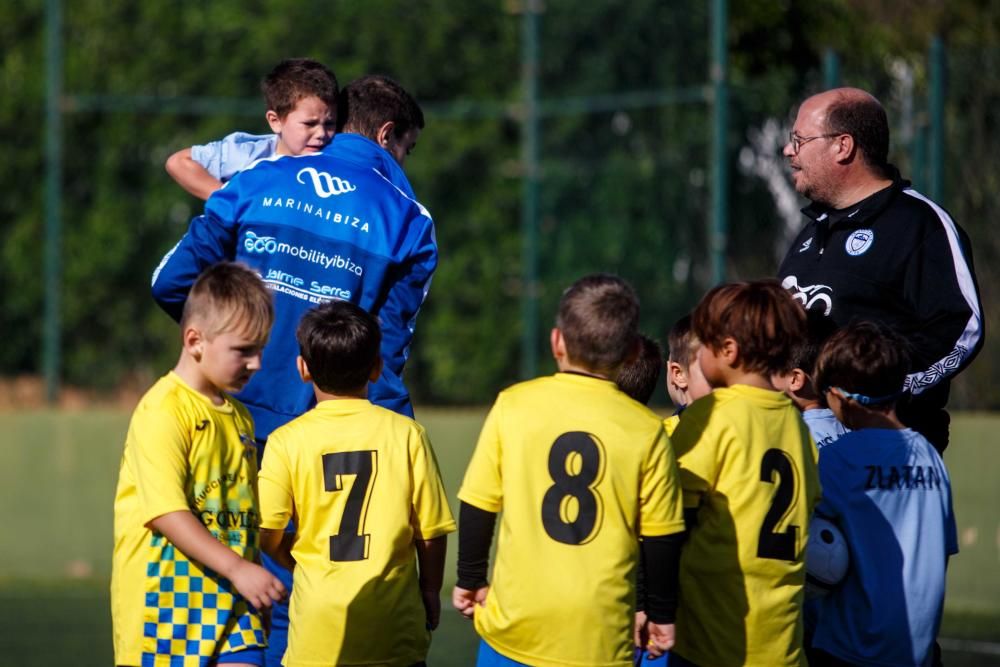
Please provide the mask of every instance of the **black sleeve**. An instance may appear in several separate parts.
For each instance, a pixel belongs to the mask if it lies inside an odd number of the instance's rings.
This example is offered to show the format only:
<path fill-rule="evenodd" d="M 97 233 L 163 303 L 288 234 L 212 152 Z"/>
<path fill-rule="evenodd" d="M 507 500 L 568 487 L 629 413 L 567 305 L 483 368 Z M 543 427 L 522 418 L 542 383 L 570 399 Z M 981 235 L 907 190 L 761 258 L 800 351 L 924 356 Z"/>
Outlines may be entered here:
<path fill-rule="evenodd" d="M 662 624 L 675 623 L 679 589 L 679 569 L 681 549 L 686 536 L 686 532 L 657 537 L 644 537 L 641 542 L 640 576 L 644 581 L 638 607 L 644 611 L 651 622 Z"/>
<path fill-rule="evenodd" d="M 493 537 L 497 514 L 483 510 L 462 501 L 460 508 L 458 558 L 457 571 L 458 569 L 457 587 L 469 590 L 475 590 L 488 584 L 487 576 L 489 563 L 489 552 Z"/>

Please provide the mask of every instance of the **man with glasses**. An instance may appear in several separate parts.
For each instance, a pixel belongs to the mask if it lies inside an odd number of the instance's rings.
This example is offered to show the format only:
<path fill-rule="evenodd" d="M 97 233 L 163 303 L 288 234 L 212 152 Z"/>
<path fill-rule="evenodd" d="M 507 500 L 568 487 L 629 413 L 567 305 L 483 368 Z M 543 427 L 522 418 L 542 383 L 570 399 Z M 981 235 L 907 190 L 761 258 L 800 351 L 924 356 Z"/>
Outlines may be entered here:
<path fill-rule="evenodd" d="M 820 309 L 840 327 L 854 320 L 872 320 L 888 325 L 908 341 L 914 362 L 903 388 L 910 394 L 899 403 L 898 412 L 904 423 L 921 433 L 942 453 L 948 443 L 949 416 L 945 410 L 951 378 L 971 362 L 983 343 L 983 316 L 968 237 L 943 208 L 912 188 L 888 162 L 889 130 L 885 110 L 873 96 L 861 89 L 839 88 L 810 97 L 800 107 L 783 154 L 788 158 L 795 190 L 812 201 L 803 211 L 809 220 L 788 251 L 777 272 L 783 284 L 808 309 Z"/>

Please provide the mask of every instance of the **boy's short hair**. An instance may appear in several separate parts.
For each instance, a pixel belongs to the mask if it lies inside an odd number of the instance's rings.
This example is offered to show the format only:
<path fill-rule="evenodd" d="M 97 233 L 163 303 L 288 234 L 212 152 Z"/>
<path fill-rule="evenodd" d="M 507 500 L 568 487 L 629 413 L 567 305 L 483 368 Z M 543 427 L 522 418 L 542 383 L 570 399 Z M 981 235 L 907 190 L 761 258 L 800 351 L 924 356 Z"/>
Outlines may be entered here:
<path fill-rule="evenodd" d="M 662 352 L 662 348 L 658 342 L 640 333 L 640 353 L 635 360 L 622 366 L 616 381 L 617 386 L 625 393 L 640 403 L 647 404 L 656 388 L 664 362 Z"/>
<path fill-rule="evenodd" d="M 789 370 L 799 368 L 810 376 L 814 376 L 816 362 L 820 351 L 825 342 L 837 329 L 836 324 L 820 310 L 812 309 L 806 311 L 806 335 L 792 347 Z"/>
<path fill-rule="evenodd" d="M 788 372 L 793 346 L 805 337 L 805 312 L 775 279 L 725 284 L 714 288 L 705 295 L 694 311 L 692 317 L 692 330 L 702 343 L 713 350 L 720 349 L 725 338 L 732 337 L 739 345 L 739 363 L 744 370 L 754 373 L 767 374 Z"/>
<path fill-rule="evenodd" d="M 383 75 L 366 75 L 347 85 L 339 96 L 337 114 L 338 132 L 350 132 L 374 139 L 379 129 L 387 122 L 394 122 L 394 135 L 400 139 L 413 128 L 422 129 L 424 125 L 424 116 L 419 104 L 405 89 L 392 79 Z"/>
<path fill-rule="evenodd" d="M 278 63 L 262 81 L 261 86 L 267 108 L 283 118 L 292 111 L 300 100 L 308 97 L 315 96 L 328 105 L 333 112 L 337 109 L 338 99 L 338 84 L 335 74 L 327 67 L 315 60 L 304 58 L 285 59 Z"/>
<path fill-rule="evenodd" d="M 868 321 L 856 321 L 833 333 L 821 349 L 816 365 L 816 384 L 821 393 L 832 387 L 871 398 L 889 398 L 882 403 L 888 403 L 900 394 L 910 367 L 909 345 L 902 337 L 884 325 Z"/>
<path fill-rule="evenodd" d="M 633 288 L 622 278 L 608 274 L 591 274 L 578 280 L 563 293 L 560 301 L 556 324 L 562 334 L 570 360 L 591 370 L 611 374 L 620 367 L 628 355 L 638 336 L 639 302 Z"/>
<path fill-rule="evenodd" d="M 219 334 L 237 330 L 254 340 L 264 341 L 268 338 L 274 318 L 274 309 L 272 296 L 257 273 L 244 264 L 236 262 L 219 262 L 205 269 L 194 283 L 184 304 L 180 323 L 182 331 L 192 322 L 197 322 L 206 337 L 212 338 Z"/>
<path fill-rule="evenodd" d="M 685 370 L 689 368 L 693 360 L 694 353 L 699 343 L 697 337 L 693 334 L 691 326 L 692 319 L 690 313 L 682 317 L 673 325 L 668 334 L 668 359 L 682 366 Z"/>
<path fill-rule="evenodd" d="M 322 391 L 332 394 L 339 394 L 356 391 L 367 384 L 379 358 L 381 335 L 378 323 L 372 315 L 358 306 L 346 301 L 330 301 L 307 311 L 300 321 L 296 334 L 301 356 L 305 361 L 313 381 Z"/>

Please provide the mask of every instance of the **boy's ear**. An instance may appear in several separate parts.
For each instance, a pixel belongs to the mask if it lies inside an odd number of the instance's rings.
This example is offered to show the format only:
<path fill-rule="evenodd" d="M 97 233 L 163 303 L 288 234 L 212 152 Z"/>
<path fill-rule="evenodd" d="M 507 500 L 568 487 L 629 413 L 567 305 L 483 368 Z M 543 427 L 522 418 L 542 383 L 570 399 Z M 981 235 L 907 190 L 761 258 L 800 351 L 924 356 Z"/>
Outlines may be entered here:
<path fill-rule="evenodd" d="M 201 361 L 205 339 L 203 334 L 197 327 L 191 326 L 187 326 L 182 333 L 182 344 L 185 352 L 197 362 Z"/>
<path fill-rule="evenodd" d="M 282 120 L 278 114 L 275 111 L 268 109 L 265 114 L 265 118 L 274 134 L 280 134 L 282 127 Z"/>
<path fill-rule="evenodd" d="M 667 378 L 669 383 L 682 391 L 687 391 L 689 384 L 688 374 L 681 364 L 675 361 L 667 361 Z M 698 363 L 695 359 L 694 363 Z"/>
<path fill-rule="evenodd" d="M 387 121 L 381 125 L 376 132 L 376 143 L 383 148 L 388 148 L 394 139 L 395 121 Z"/>
<path fill-rule="evenodd" d="M 737 368 L 740 362 L 740 354 L 738 341 L 731 337 L 725 337 L 722 341 L 717 354 L 721 356 L 726 365 L 732 368 Z"/>
<path fill-rule="evenodd" d="M 789 383 L 788 387 L 790 391 L 797 392 L 801 391 L 809 382 L 809 376 L 800 368 L 794 368 L 789 375 Z"/>
<path fill-rule="evenodd" d="M 380 354 L 375 364 L 369 377 L 369 382 L 376 382 L 379 378 L 383 369 L 384 364 L 383 359 Z"/>
<path fill-rule="evenodd" d="M 551 350 L 554 358 L 558 361 L 566 359 L 567 355 L 564 338 L 561 332 L 558 328 L 552 328 L 550 335 Z"/>
<path fill-rule="evenodd" d="M 313 381 L 306 362 L 303 357 L 300 355 L 296 357 L 296 365 L 299 375 L 303 382 L 309 382 Z"/>

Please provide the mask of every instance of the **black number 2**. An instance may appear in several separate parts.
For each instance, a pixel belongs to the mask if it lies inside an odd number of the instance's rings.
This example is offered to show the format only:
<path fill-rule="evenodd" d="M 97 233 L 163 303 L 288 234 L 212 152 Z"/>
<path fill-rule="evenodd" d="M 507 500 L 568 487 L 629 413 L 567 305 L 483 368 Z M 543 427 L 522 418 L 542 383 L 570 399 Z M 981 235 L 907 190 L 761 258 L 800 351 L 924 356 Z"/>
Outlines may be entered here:
<path fill-rule="evenodd" d="M 343 491 L 345 487 L 344 475 L 354 475 L 355 479 L 350 489 L 342 517 L 338 533 L 330 537 L 330 560 L 335 561 L 355 561 L 368 559 L 371 535 L 364 533 L 365 520 L 377 470 L 377 452 L 372 450 L 331 453 L 322 455 L 325 490 L 329 492 Z"/>
<path fill-rule="evenodd" d="M 762 459 L 760 480 L 774 485 L 774 474 L 778 476 L 777 487 L 768 511 L 765 516 L 760 532 L 757 553 L 757 557 L 789 561 L 795 561 L 798 526 L 790 525 L 782 532 L 775 532 L 775 528 L 788 512 L 796 498 L 796 481 L 794 468 L 789 455 L 781 450 L 772 448 L 766 451 Z"/>
<path fill-rule="evenodd" d="M 594 488 L 601 481 L 604 470 L 604 458 L 598 441 L 590 434 L 582 432 L 568 432 L 559 436 L 551 447 L 548 460 L 548 472 L 554 483 L 544 495 L 541 510 L 542 524 L 547 534 L 558 542 L 571 545 L 580 545 L 589 542 L 599 532 L 603 512 L 602 499 Z"/>

